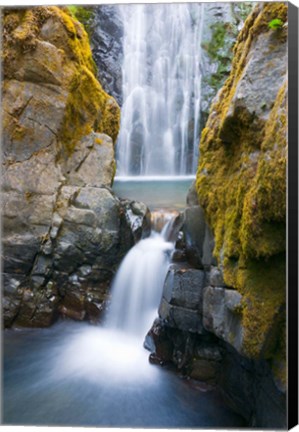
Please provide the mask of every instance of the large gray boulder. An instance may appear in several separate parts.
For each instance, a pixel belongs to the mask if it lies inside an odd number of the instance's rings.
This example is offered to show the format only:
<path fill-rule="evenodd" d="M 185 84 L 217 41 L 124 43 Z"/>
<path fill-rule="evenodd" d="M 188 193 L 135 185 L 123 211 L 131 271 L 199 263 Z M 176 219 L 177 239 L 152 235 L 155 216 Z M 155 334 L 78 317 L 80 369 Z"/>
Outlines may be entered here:
<path fill-rule="evenodd" d="M 167 274 L 164 285 L 161 303 L 159 309 L 159 316 L 164 321 L 166 326 L 172 327 L 181 330 L 199 333 L 203 332 L 202 317 L 202 293 L 204 285 L 204 272 L 196 269 L 183 267 L 179 265 L 173 264 L 170 268 Z"/>
<path fill-rule="evenodd" d="M 221 287 L 209 287 L 204 287 L 203 294 L 203 324 L 205 329 L 231 345 L 240 353 L 242 352 L 243 333 L 241 307 L 242 309 L 242 296 L 238 291 Z"/>

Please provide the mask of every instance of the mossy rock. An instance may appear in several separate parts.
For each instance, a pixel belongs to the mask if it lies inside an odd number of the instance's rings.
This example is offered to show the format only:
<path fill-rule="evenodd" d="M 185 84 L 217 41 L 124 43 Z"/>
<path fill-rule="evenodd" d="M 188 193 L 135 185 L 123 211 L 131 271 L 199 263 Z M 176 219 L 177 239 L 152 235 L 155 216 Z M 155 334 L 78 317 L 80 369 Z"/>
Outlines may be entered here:
<path fill-rule="evenodd" d="M 83 136 L 88 135 L 92 130 L 109 135 L 115 143 L 120 125 L 120 111 L 116 101 L 103 90 L 96 77 L 96 67 L 93 60 L 88 36 L 83 26 L 78 20 L 73 18 L 68 9 L 64 7 L 42 7 L 4 9 L 3 30 L 3 70 L 5 79 L 15 79 L 50 85 L 56 85 L 68 93 L 64 118 L 56 135 L 60 145 L 62 155 L 66 157 L 72 152 Z M 21 128 L 17 127 L 14 133 L 18 135 L 22 134 Z M 51 55 L 47 52 L 51 49 Z"/>
<path fill-rule="evenodd" d="M 200 150 L 200 160 L 197 175 L 196 186 L 200 203 L 204 209 L 207 220 L 213 230 L 215 238 L 214 254 L 223 267 L 225 284 L 239 290 L 243 297 L 244 354 L 252 358 L 267 358 L 279 370 L 286 351 L 281 352 L 280 339 L 285 327 L 283 316 L 286 280 L 285 269 L 286 168 L 287 126 L 286 40 L 287 36 L 287 26 L 273 30 L 267 25 L 275 17 L 287 23 L 287 5 L 283 3 L 266 3 L 257 5 L 246 21 L 235 46 L 231 73 L 212 106 L 206 126 L 201 135 Z M 279 318 L 280 326 L 274 325 Z"/>

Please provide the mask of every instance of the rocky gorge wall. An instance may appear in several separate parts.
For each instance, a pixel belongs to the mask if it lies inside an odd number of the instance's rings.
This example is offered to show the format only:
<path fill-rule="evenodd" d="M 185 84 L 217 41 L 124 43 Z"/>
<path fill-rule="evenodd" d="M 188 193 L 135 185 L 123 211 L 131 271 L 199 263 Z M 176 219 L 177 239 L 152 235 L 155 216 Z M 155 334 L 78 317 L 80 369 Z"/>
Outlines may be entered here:
<path fill-rule="evenodd" d="M 257 5 L 238 36 L 230 75 L 211 106 L 209 118 L 202 133 L 200 145 L 200 158 L 196 182 L 187 199 L 189 206 L 177 222 L 181 231 L 173 261 L 165 282 L 159 315 L 144 343 L 152 352 L 151 361 L 160 363 L 171 362 L 185 375 L 220 387 L 233 408 L 244 416 L 250 426 L 277 428 L 286 427 L 286 347 L 285 321 L 286 279 L 285 230 L 287 118 L 287 6 L 283 3 L 267 3 Z M 281 22 L 279 28 L 271 28 L 268 24 L 277 19 Z"/>
<path fill-rule="evenodd" d="M 88 37 L 82 25 L 70 15 L 66 8 L 53 7 L 20 8 L 8 8 L 3 11 L 3 84 L 2 88 L 3 114 L 3 161 L 2 180 L 3 314 L 5 326 L 46 326 L 51 324 L 59 314 L 77 319 L 98 320 L 107 297 L 107 291 L 115 269 L 123 256 L 141 234 L 141 227 L 149 222 L 146 207 L 139 203 L 122 202 L 113 194 L 111 187 L 115 171 L 114 144 L 119 130 L 120 112 L 116 101 L 104 91 L 96 78 L 96 69 L 92 56 Z"/>

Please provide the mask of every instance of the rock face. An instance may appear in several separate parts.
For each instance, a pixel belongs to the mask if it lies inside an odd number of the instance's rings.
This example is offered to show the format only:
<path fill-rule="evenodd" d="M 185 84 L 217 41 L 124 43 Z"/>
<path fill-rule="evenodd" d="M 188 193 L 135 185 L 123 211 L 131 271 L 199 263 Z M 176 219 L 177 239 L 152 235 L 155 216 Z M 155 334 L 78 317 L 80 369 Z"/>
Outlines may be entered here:
<path fill-rule="evenodd" d="M 166 277 L 163 290 L 162 299 L 159 310 L 159 316 L 166 322 L 168 326 L 192 332 L 201 333 L 203 329 L 202 322 L 202 292 L 204 285 L 204 272 L 200 270 L 186 268 L 178 264 L 171 266 Z"/>
<path fill-rule="evenodd" d="M 98 67 L 98 76 L 99 80 L 102 84 L 104 89 L 115 98 L 120 105 L 122 104 L 122 70 L 123 48 L 122 44 L 123 30 L 123 26 L 118 5 L 100 5 L 95 7 L 94 8 L 94 12 L 93 21 L 91 27 L 91 40 L 93 56 Z"/>
<path fill-rule="evenodd" d="M 283 319 L 285 304 L 285 208 L 286 160 L 286 128 L 287 92 L 286 79 L 287 49 L 286 45 L 287 25 L 275 30 L 268 28 L 268 22 L 277 17 L 285 24 L 287 18 L 287 6 L 281 2 L 271 5 L 257 5 L 238 38 L 231 74 L 211 108 L 211 113 L 201 139 L 201 155 L 196 184 L 200 202 L 215 236 L 215 255 L 223 270 L 224 282 L 239 291 L 243 298 L 242 322 L 244 331 L 243 351 L 248 357 L 255 358 L 262 357 L 271 359 L 276 376 L 281 375 L 285 358 Z"/>
<path fill-rule="evenodd" d="M 6 326 L 46 326 L 51 324 L 59 313 L 77 319 L 98 320 L 107 295 L 107 289 L 117 265 L 127 250 L 141 232 L 136 233 L 126 217 L 127 207 L 113 193 L 111 189 L 115 168 L 113 143 L 117 136 L 119 125 L 119 108 L 114 99 L 104 92 L 96 77 L 88 38 L 82 26 L 68 14 L 64 8 L 52 7 L 29 8 L 4 10 L 3 29 L 4 74 L 3 93 L 3 177 L 2 181 L 3 223 L 3 313 Z M 135 204 L 130 210 L 135 219 L 135 225 L 142 227 L 148 217 L 145 206 Z"/>
<path fill-rule="evenodd" d="M 216 3 L 212 2 L 210 3 L 204 3 L 204 16 L 202 33 L 201 54 L 201 67 L 203 78 L 201 88 L 201 129 L 203 128 L 208 117 L 211 104 L 212 101 L 228 76 L 230 72 L 233 55 L 233 46 L 236 41 L 238 33 L 242 27 L 246 18 L 253 8 L 254 2 Z"/>
<path fill-rule="evenodd" d="M 241 353 L 243 331 L 242 327 L 240 310 L 242 297 L 237 291 L 220 287 L 209 287 L 204 288 L 203 301 L 203 322 L 204 328 L 214 334 L 221 339 L 227 342 L 234 347 L 237 351 Z"/>
<path fill-rule="evenodd" d="M 237 349 L 243 355 L 251 359 L 265 359 L 269 376 L 276 390 L 270 392 L 282 398 L 286 383 L 285 360 L 285 210 L 287 106 L 287 7 L 283 2 L 256 6 L 239 35 L 234 50 L 234 57 L 230 75 L 211 107 L 210 115 L 201 138 L 201 154 L 196 183 L 199 200 L 215 238 L 214 253 L 223 274 L 224 283 L 231 288 L 237 307 L 231 318 L 231 298 L 227 298 L 228 289 L 207 287 L 204 296 L 204 316 L 205 327 Z M 280 29 L 271 29 L 268 24 L 277 17 L 283 23 Z M 256 416 L 266 412 L 265 403 Z M 286 408 L 280 403 L 281 411 Z"/>

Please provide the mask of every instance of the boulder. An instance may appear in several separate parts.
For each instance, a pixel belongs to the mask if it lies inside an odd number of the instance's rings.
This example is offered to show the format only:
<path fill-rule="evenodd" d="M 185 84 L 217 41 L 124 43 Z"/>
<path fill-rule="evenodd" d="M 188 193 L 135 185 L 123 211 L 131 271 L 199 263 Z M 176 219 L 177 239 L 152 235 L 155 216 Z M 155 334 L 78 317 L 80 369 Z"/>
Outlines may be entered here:
<path fill-rule="evenodd" d="M 202 315 L 198 311 L 186 308 L 176 306 L 169 304 L 163 297 L 159 307 L 159 317 L 165 321 L 166 326 L 185 331 L 191 332 L 200 333 L 204 332 L 202 321 Z"/>
<path fill-rule="evenodd" d="M 131 231 L 133 235 L 134 241 L 136 243 L 142 238 L 149 237 L 151 230 L 151 214 L 149 209 L 144 203 L 135 201 L 122 200 L 122 206 L 124 210 L 125 218 L 127 224 Z"/>
<path fill-rule="evenodd" d="M 242 345 L 243 341 L 242 312 L 242 296 L 238 291 L 219 287 L 205 287 L 203 291 L 203 324 L 205 329 L 232 345 L 239 353 L 243 353 Z"/>
<path fill-rule="evenodd" d="M 201 311 L 202 309 L 202 293 L 204 286 L 205 275 L 203 271 L 191 268 L 185 268 L 178 265 L 171 265 L 168 271 L 164 284 L 162 297 L 170 304 L 176 306 Z"/>
<path fill-rule="evenodd" d="M 173 344 L 169 337 L 167 333 L 167 328 L 163 324 L 161 319 L 157 318 L 154 322 L 150 330 L 146 336 L 144 343 L 144 347 L 151 352 L 150 361 L 154 363 L 162 364 L 166 362 L 171 362 L 173 354 Z"/>

